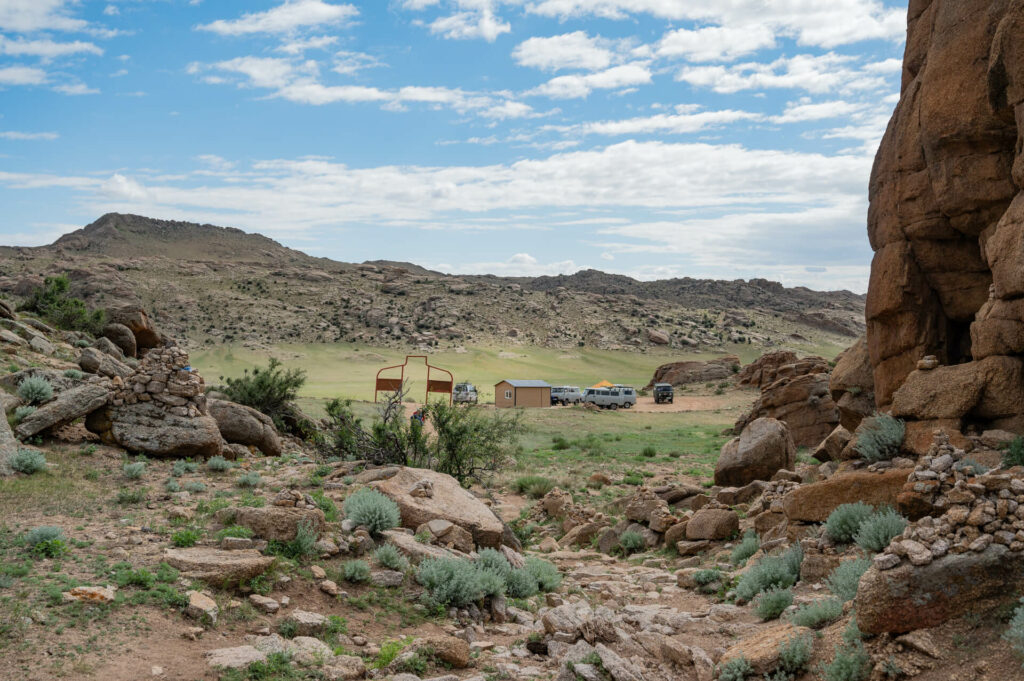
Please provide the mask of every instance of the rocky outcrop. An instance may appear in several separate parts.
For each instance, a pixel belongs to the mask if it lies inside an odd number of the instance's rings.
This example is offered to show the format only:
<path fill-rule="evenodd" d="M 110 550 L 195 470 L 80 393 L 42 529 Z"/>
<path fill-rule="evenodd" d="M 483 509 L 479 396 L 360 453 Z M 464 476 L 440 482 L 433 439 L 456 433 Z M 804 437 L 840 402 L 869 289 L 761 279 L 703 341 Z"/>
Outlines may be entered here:
<path fill-rule="evenodd" d="M 908 409 L 907 392 L 896 398 L 906 384 L 918 395 L 947 378 L 957 381 L 946 389 L 947 394 L 965 386 L 968 396 L 950 394 L 942 407 L 943 414 L 985 427 L 994 419 L 1023 430 L 1024 401 L 994 410 L 980 404 L 1006 386 L 1004 375 L 987 367 L 1008 367 L 1012 371 L 1024 350 L 1020 296 L 1024 294 L 1022 221 L 1024 217 L 1024 156 L 1024 135 L 1019 122 L 1024 120 L 1024 55 L 1018 43 L 1024 23 L 1024 3 L 1018 0 L 995 3 L 987 0 L 936 0 L 911 4 L 901 97 L 876 156 L 871 180 L 868 231 L 874 254 L 867 303 L 867 341 L 878 407 L 900 404 L 900 411 L 915 419 L 923 401 Z M 932 377 L 914 376 L 920 359 L 934 355 L 942 373 Z"/>
<path fill-rule="evenodd" d="M 27 438 L 52 427 L 64 425 L 93 412 L 107 404 L 110 393 L 109 387 L 101 384 L 86 384 L 60 393 L 50 402 L 42 406 L 21 421 L 15 429 L 16 434 L 21 438 Z"/>
<path fill-rule="evenodd" d="M 300 508 L 272 505 L 264 507 L 241 507 L 225 509 L 225 521 L 229 515 L 234 524 L 246 527 L 252 530 L 255 536 L 263 539 L 286 542 L 295 539 L 300 525 L 307 525 L 318 539 L 327 527 L 323 511 L 317 508 Z"/>
<path fill-rule="evenodd" d="M 162 336 L 152 323 L 147 313 L 142 308 L 135 306 L 124 306 L 118 308 L 108 309 L 108 318 L 110 323 L 122 326 L 130 330 L 134 337 L 137 350 L 144 350 L 163 346 L 164 340 Z"/>
<path fill-rule="evenodd" d="M 209 414 L 216 422 L 222 436 L 226 442 L 257 447 L 265 456 L 279 456 L 282 450 L 279 436 L 273 421 L 266 415 L 247 406 L 224 400 L 207 399 L 207 407 Z"/>
<path fill-rule="evenodd" d="M 766 417 L 785 422 L 796 446 L 817 446 L 832 431 L 839 421 L 839 413 L 829 391 L 828 363 L 823 358 L 809 357 L 781 365 L 774 364 L 776 358 L 765 362 L 758 370 L 748 374 L 751 381 L 775 378 L 769 383 L 762 383 L 761 394 L 749 413 L 737 421 L 735 431 L 740 432 L 755 419 Z"/>
<path fill-rule="evenodd" d="M 836 475 L 826 480 L 800 486 L 787 494 L 783 501 L 783 508 L 788 520 L 817 523 L 824 522 L 835 508 L 843 504 L 861 501 L 877 508 L 896 506 L 898 496 L 907 480 L 908 474 L 912 471 L 905 469 L 893 469 L 878 473 L 866 471 L 851 472 Z"/>
<path fill-rule="evenodd" d="M 393 469 L 394 473 L 387 478 L 370 482 L 369 486 L 373 487 L 396 502 L 400 511 L 402 526 L 413 530 L 434 519 L 446 520 L 470 532 L 476 544 L 487 547 L 497 547 L 501 545 L 504 532 L 504 525 L 487 506 L 450 476 L 430 470 L 403 467 Z M 430 487 L 430 496 L 418 492 L 414 495 L 412 491 Z M 423 480 L 430 482 L 429 486 L 418 485 Z"/>
<path fill-rule="evenodd" d="M 778 377 L 780 367 L 795 363 L 798 359 L 796 354 L 791 351 L 778 351 L 763 354 L 755 361 L 742 367 L 737 375 L 739 385 L 762 388 L 774 382 Z"/>
<path fill-rule="evenodd" d="M 110 323 L 105 326 L 103 330 L 103 336 L 109 340 L 120 349 L 124 356 L 129 357 L 136 357 L 137 351 L 137 346 L 135 335 L 132 330 L 123 324 L 117 323 Z"/>
<path fill-rule="evenodd" d="M 78 365 L 86 372 L 112 378 L 116 376 L 122 379 L 128 378 L 136 371 L 111 355 L 96 348 L 89 347 L 82 350 Z"/>
<path fill-rule="evenodd" d="M 875 410 L 874 379 L 866 339 L 862 336 L 856 343 L 838 355 L 830 375 L 829 390 L 839 412 L 840 423 L 846 430 L 853 432 L 864 418 L 872 414 Z"/>
<path fill-rule="evenodd" d="M 234 585 L 251 579 L 265 572 L 274 562 L 274 557 L 261 555 L 258 551 L 250 549 L 228 551 L 204 547 L 165 549 L 164 560 L 171 566 L 182 571 L 184 576 L 195 579 L 201 579 L 215 585 Z"/>
<path fill-rule="evenodd" d="M 746 425 L 739 437 L 733 439 L 723 446 L 715 468 L 714 479 L 716 485 L 740 487 L 756 480 L 770 480 L 775 473 L 782 469 L 793 470 L 796 462 L 796 447 L 787 426 L 780 421 L 770 418 L 758 418 Z"/>
<path fill-rule="evenodd" d="M 739 357 L 734 355 L 729 355 L 707 361 L 690 361 L 674 362 L 661 365 L 655 371 L 653 377 L 647 387 L 648 389 L 656 383 L 669 383 L 676 386 L 697 383 L 715 382 L 730 379 L 735 375 L 740 363 Z"/>

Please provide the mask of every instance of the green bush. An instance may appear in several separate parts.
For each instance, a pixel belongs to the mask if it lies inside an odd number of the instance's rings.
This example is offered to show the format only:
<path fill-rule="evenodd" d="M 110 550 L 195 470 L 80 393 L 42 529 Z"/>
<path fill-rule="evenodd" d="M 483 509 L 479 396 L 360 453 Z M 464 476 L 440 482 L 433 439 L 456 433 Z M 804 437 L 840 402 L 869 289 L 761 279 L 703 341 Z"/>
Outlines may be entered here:
<path fill-rule="evenodd" d="M 826 580 L 826 585 L 832 593 L 844 601 L 851 601 L 856 595 L 860 578 L 871 566 L 872 560 L 864 558 L 858 558 L 841 562 Z"/>
<path fill-rule="evenodd" d="M 760 546 L 760 540 L 758 535 L 755 530 L 751 529 L 745 533 L 740 543 L 734 547 L 730 555 L 730 561 L 733 566 L 742 566 L 749 558 L 759 550 Z"/>
<path fill-rule="evenodd" d="M 719 583 L 722 579 L 722 572 L 718 569 L 703 569 L 696 572 L 693 577 L 694 581 L 698 586 L 700 591 L 706 591 L 701 587 L 707 587 Z"/>
<path fill-rule="evenodd" d="M 760 593 L 753 600 L 753 605 L 755 613 L 764 621 L 777 619 L 793 602 L 793 594 L 790 588 L 781 589 L 779 588 L 771 588 Z"/>
<path fill-rule="evenodd" d="M 173 478 L 169 478 L 164 484 L 165 490 L 169 493 L 177 493 L 181 491 L 181 487 L 177 480 Z"/>
<path fill-rule="evenodd" d="M 1004 452 L 1002 456 L 1002 463 L 1004 467 L 1024 466 L 1024 437 L 1018 436 L 1011 441 L 1008 448 Z"/>
<path fill-rule="evenodd" d="M 195 473 L 198 469 L 198 464 L 194 462 L 185 460 L 178 460 L 173 464 L 171 474 L 174 477 L 180 477 L 187 473 Z"/>
<path fill-rule="evenodd" d="M 260 475 L 257 471 L 250 470 L 242 474 L 236 478 L 235 483 L 238 487 L 251 489 L 259 487 L 262 483 L 262 479 Z"/>
<path fill-rule="evenodd" d="M 15 408 L 13 415 L 14 424 L 17 425 L 33 414 L 38 409 L 34 406 L 27 405 L 23 405 Z"/>
<path fill-rule="evenodd" d="M 511 459 L 518 445 L 518 438 L 523 429 L 520 410 L 481 410 L 469 405 L 450 405 L 444 402 L 434 402 L 424 407 L 425 416 L 433 427 L 434 435 L 428 446 L 430 468 L 452 476 L 462 483 L 502 469 Z"/>
<path fill-rule="evenodd" d="M 491 572 L 500 576 L 503 580 L 507 580 L 509 574 L 513 569 L 507 558 L 498 550 L 491 548 L 484 548 L 479 551 L 476 563 L 478 569 Z"/>
<path fill-rule="evenodd" d="M 174 546 L 179 547 L 190 547 L 195 545 L 201 537 L 201 532 L 198 530 L 189 528 L 180 530 L 171 535 L 171 540 Z"/>
<path fill-rule="evenodd" d="M 1024 656 L 1024 599 L 1021 599 L 1020 604 L 1015 609 L 1009 623 L 1007 630 L 1003 633 L 1002 638 L 1008 642 L 1010 646 L 1018 656 Z"/>
<path fill-rule="evenodd" d="M 219 541 L 227 537 L 238 538 L 250 538 L 254 535 L 254 531 L 248 527 L 237 525 L 232 525 L 219 530 L 216 536 Z"/>
<path fill-rule="evenodd" d="M 106 323 L 106 313 L 102 310 L 89 310 L 83 300 L 70 296 L 70 281 L 67 275 L 45 277 L 43 286 L 35 289 L 28 300 L 21 306 L 22 310 L 34 312 L 45 318 L 60 329 L 86 332 L 95 336 L 99 336 Z"/>
<path fill-rule="evenodd" d="M 872 668 L 870 656 L 864 648 L 860 632 L 854 619 L 843 633 L 844 642 L 836 650 L 835 656 L 832 662 L 822 668 L 822 674 L 824 681 L 865 681 L 868 677 Z"/>
<path fill-rule="evenodd" d="M 365 561 L 359 560 L 349 560 L 344 563 L 342 567 L 342 576 L 345 581 L 353 583 L 361 583 L 369 581 L 371 571 L 369 566 Z"/>
<path fill-rule="evenodd" d="M 861 523 L 853 538 L 857 545 L 867 551 L 879 552 L 886 548 L 892 539 L 902 533 L 906 527 L 908 520 L 893 509 L 887 508 L 873 514 Z"/>
<path fill-rule="evenodd" d="M 63 372 L 63 377 L 73 380 L 79 381 L 83 379 L 85 375 L 82 371 L 75 369 L 68 369 Z"/>
<path fill-rule="evenodd" d="M 862 523 L 874 514 L 874 508 L 862 502 L 843 504 L 837 507 L 828 517 L 825 524 L 825 534 L 834 542 L 838 544 L 847 544 L 852 542 Z"/>
<path fill-rule="evenodd" d="M 813 639 L 811 635 L 793 636 L 779 646 L 779 654 L 778 671 L 785 675 L 786 680 L 791 679 L 802 673 L 807 669 L 813 654 Z"/>
<path fill-rule="evenodd" d="M 200 493 L 206 491 L 206 486 L 204 483 L 197 481 L 189 481 L 184 486 L 184 490 L 193 493 Z"/>
<path fill-rule="evenodd" d="M 409 566 L 409 562 L 393 544 L 384 544 L 376 549 L 374 556 L 378 564 L 386 568 L 404 572 Z"/>
<path fill-rule="evenodd" d="M 480 600 L 484 595 L 484 586 L 480 577 L 481 571 L 473 564 L 466 560 L 458 558 L 429 558 L 422 561 L 417 569 L 416 578 L 418 583 L 426 588 L 425 599 L 432 605 L 461 607 Z"/>
<path fill-rule="evenodd" d="M 510 597 L 522 599 L 528 598 L 534 595 L 538 592 L 538 585 L 536 580 L 531 573 L 524 569 L 512 569 L 506 577 L 506 584 L 507 592 Z"/>
<path fill-rule="evenodd" d="M 539 558 L 531 556 L 526 559 L 524 568 L 536 579 L 540 592 L 549 592 L 557 590 L 561 584 L 562 577 L 555 565 L 549 562 Z"/>
<path fill-rule="evenodd" d="M 30 376 L 23 379 L 18 386 L 17 392 L 22 401 L 30 405 L 37 405 L 49 401 L 53 396 L 54 392 L 53 387 L 49 380 L 42 376 Z"/>
<path fill-rule="evenodd" d="M 318 508 L 324 513 L 326 522 L 337 522 L 339 518 L 337 506 L 333 500 L 325 495 L 322 490 L 315 490 L 311 495 Z"/>
<path fill-rule="evenodd" d="M 657 449 L 651 445 L 647 445 L 641 450 L 641 455 L 645 457 L 652 458 L 657 455 Z"/>
<path fill-rule="evenodd" d="M 26 533 L 24 537 L 24 542 L 34 556 L 40 557 L 57 558 L 67 550 L 65 537 L 62 528 L 51 526 L 39 526 Z"/>
<path fill-rule="evenodd" d="M 138 504 L 145 500 L 146 496 L 146 488 L 141 488 L 137 489 L 120 489 L 116 498 L 118 504 L 125 505 Z"/>
<path fill-rule="evenodd" d="M 356 526 L 364 526 L 373 534 L 378 535 L 387 530 L 398 526 L 400 519 L 399 508 L 395 502 L 380 492 L 370 488 L 362 488 L 347 497 L 344 501 L 343 506 L 346 517 L 354 522 Z"/>
<path fill-rule="evenodd" d="M 318 539 L 318 533 L 312 520 L 304 519 L 297 524 L 295 537 L 291 540 L 286 542 L 278 541 L 270 541 L 268 545 L 268 552 L 301 561 L 316 555 L 315 545 Z"/>
<path fill-rule="evenodd" d="M 513 489 L 518 493 L 523 494 L 533 499 L 539 499 L 543 497 L 555 487 L 555 482 L 548 478 L 541 476 L 531 475 L 517 478 L 513 483 Z"/>
<path fill-rule="evenodd" d="M 905 425 L 903 421 L 888 415 L 876 413 L 857 435 L 856 450 L 864 459 L 872 463 L 891 459 L 898 453 L 905 434 Z"/>
<path fill-rule="evenodd" d="M 232 401 L 256 409 L 273 419 L 278 429 L 285 432 L 290 432 L 287 421 L 295 414 L 294 402 L 306 380 L 305 372 L 298 369 L 282 370 L 280 361 L 272 357 L 266 369 L 254 368 L 251 373 L 247 368 L 241 377 L 222 379 L 226 382 L 217 388 Z"/>
<path fill-rule="evenodd" d="M 214 472 L 225 472 L 232 469 L 237 465 L 233 462 L 228 460 L 222 456 L 216 455 L 209 459 L 206 464 L 208 469 Z"/>
<path fill-rule="evenodd" d="M 814 629 L 818 629 L 840 618 L 843 614 L 843 601 L 833 598 L 817 600 L 800 606 L 789 618 L 793 624 Z"/>
<path fill-rule="evenodd" d="M 146 468 L 146 463 L 142 461 L 126 463 L 122 466 L 123 476 L 127 479 L 132 480 L 136 480 L 141 478 L 145 472 Z"/>
<path fill-rule="evenodd" d="M 552 440 L 552 450 L 559 451 L 567 450 L 572 446 L 569 442 L 565 437 L 561 436 L 555 436 Z"/>
<path fill-rule="evenodd" d="M 800 568 L 803 557 L 802 547 L 798 544 L 794 544 L 784 553 L 765 557 L 744 573 L 737 585 L 736 590 L 737 598 L 742 601 L 751 601 L 757 594 L 772 588 L 784 589 L 792 586 L 799 580 Z"/>
<path fill-rule="evenodd" d="M 15 454 L 9 457 L 8 463 L 12 469 L 23 474 L 32 475 L 46 468 L 47 463 L 44 455 L 40 452 L 36 450 L 24 449 L 19 449 Z"/>
<path fill-rule="evenodd" d="M 630 555 L 639 551 L 645 547 L 646 543 L 642 535 L 635 531 L 626 531 L 620 536 L 618 544 L 620 549 L 624 555 Z"/>
<path fill-rule="evenodd" d="M 753 674 L 753 669 L 745 657 L 740 656 L 716 667 L 717 677 L 718 681 L 744 681 L 748 676 Z"/>

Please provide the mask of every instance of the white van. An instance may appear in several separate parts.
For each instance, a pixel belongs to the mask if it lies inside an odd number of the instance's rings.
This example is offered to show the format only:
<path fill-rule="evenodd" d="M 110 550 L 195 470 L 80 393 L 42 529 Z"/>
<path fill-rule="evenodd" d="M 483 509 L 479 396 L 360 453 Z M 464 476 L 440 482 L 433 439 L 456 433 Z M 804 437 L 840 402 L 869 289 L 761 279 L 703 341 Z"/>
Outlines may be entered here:
<path fill-rule="evenodd" d="M 592 403 L 602 408 L 615 410 L 620 407 L 628 409 L 635 405 L 637 401 L 636 392 L 634 388 L 627 386 L 614 386 L 609 388 L 590 388 L 586 389 L 583 398 L 584 403 Z"/>
<path fill-rule="evenodd" d="M 551 389 L 551 405 L 559 404 L 563 405 L 574 404 L 578 404 L 583 400 L 583 395 L 579 387 L 571 386 L 553 386 Z"/>

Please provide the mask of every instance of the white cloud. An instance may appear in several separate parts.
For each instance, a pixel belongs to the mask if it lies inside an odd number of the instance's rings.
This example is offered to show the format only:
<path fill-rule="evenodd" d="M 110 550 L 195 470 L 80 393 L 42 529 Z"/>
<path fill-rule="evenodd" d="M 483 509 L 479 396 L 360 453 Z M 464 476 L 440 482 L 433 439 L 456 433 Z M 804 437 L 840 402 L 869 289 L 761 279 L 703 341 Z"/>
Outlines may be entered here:
<path fill-rule="evenodd" d="M 98 89 L 92 88 L 82 83 L 75 83 L 73 84 L 63 84 L 53 87 L 54 91 L 67 95 L 73 96 L 97 94 L 100 92 Z"/>
<path fill-rule="evenodd" d="M 858 66 L 856 57 L 831 53 L 820 55 L 798 55 L 791 57 L 781 57 L 769 63 L 750 62 L 726 66 L 686 66 L 678 72 L 676 79 L 700 87 L 708 87 L 719 93 L 733 93 L 744 90 L 757 89 L 799 89 L 814 93 L 837 92 L 852 92 L 884 89 L 890 86 L 885 77 L 869 69 L 872 65 Z"/>
<path fill-rule="evenodd" d="M 336 25 L 347 21 L 358 15 L 357 8 L 349 4 L 332 4 L 319 0 L 287 0 L 283 4 L 263 12 L 248 13 L 236 20 L 217 20 L 209 24 L 197 26 L 199 30 L 211 31 L 223 35 L 235 36 L 258 33 L 290 33 L 300 29 L 318 26 Z"/>
<path fill-rule="evenodd" d="M 456 4 L 462 9 L 448 16 L 439 18 L 430 23 L 430 31 L 449 39 L 472 39 L 481 38 L 492 43 L 500 34 L 511 32 L 511 25 L 496 16 L 492 0 L 456 0 Z"/>
<path fill-rule="evenodd" d="M 359 52 L 345 51 L 339 51 L 334 56 L 334 64 L 331 70 L 336 73 L 344 75 L 350 75 L 355 74 L 364 69 L 380 67 L 384 66 L 383 62 L 371 55 Z"/>
<path fill-rule="evenodd" d="M 112 4 L 108 4 L 103 10 L 103 14 L 109 16 L 115 16 L 120 14 L 120 10 L 117 6 Z"/>
<path fill-rule="evenodd" d="M 527 253 L 517 253 L 503 261 L 480 262 L 433 266 L 451 274 L 494 274 L 499 276 L 520 277 L 566 274 L 572 274 L 585 268 L 570 260 L 555 262 L 543 263 L 533 256 Z"/>
<path fill-rule="evenodd" d="M 764 118 L 762 114 L 735 110 L 721 110 L 719 111 L 704 111 L 689 113 L 663 114 L 619 120 L 614 120 L 585 123 L 568 129 L 584 134 L 613 135 L 659 134 L 681 134 L 699 132 L 707 129 L 741 121 L 758 121 Z"/>
<path fill-rule="evenodd" d="M 81 53 L 86 53 L 98 55 L 103 55 L 103 50 L 94 44 L 89 42 L 78 41 L 63 43 L 47 40 L 27 40 L 21 39 L 13 40 L 0 36 L 0 54 L 15 56 L 31 56 L 38 57 L 46 61 L 63 56 Z"/>
<path fill-rule="evenodd" d="M 750 27 L 705 27 L 694 30 L 680 29 L 666 33 L 656 47 L 658 57 L 683 57 L 692 62 L 729 61 L 765 48 L 775 47 L 775 33 L 767 26 L 761 25 Z"/>
<path fill-rule="evenodd" d="M 778 123 L 793 123 L 820 120 L 847 116 L 863 109 L 864 105 L 839 100 L 813 103 L 806 101 L 788 104 L 783 114 L 772 117 L 772 121 Z"/>
<path fill-rule="evenodd" d="M 25 141 L 34 140 L 56 140 L 59 136 L 56 132 L 36 132 L 4 131 L 0 131 L 0 139 Z"/>
<path fill-rule="evenodd" d="M 47 80 L 47 74 L 44 70 L 32 67 L 18 66 L 11 66 L 9 67 L 0 67 L 0 86 L 5 85 L 33 85 L 45 83 Z"/>
<path fill-rule="evenodd" d="M 115 173 L 99 187 L 99 191 L 108 198 L 119 200 L 138 201 L 147 199 L 149 195 L 148 191 L 137 181 L 119 173 Z"/>
<path fill-rule="evenodd" d="M 583 75 L 578 74 L 558 76 L 524 94 L 537 95 L 560 99 L 579 98 L 587 97 L 594 89 L 611 89 L 647 83 L 651 83 L 651 73 L 646 64 L 640 63 L 631 63 L 609 68 L 603 71 Z"/>
<path fill-rule="evenodd" d="M 0 30 L 21 33 L 49 30 L 64 31 L 83 31 L 89 26 L 86 21 L 70 17 L 67 7 L 76 3 L 69 0 L 3 0 L 0 4 Z"/>
<path fill-rule="evenodd" d="M 553 71 L 564 69 L 581 69 L 593 71 L 606 68 L 611 65 L 616 55 L 601 39 L 592 37 L 583 31 L 578 31 L 571 33 L 548 37 L 532 37 L 516 46 L 512 54 L 518 65 Z"/>
<path fill-rule="evenodd" d="M 277 47 L 276 51 L 292 55 L 299 55 L 308 50 L 323 50 L 337 43 L 339 37 L 323 35 L 289 41 Z"/>

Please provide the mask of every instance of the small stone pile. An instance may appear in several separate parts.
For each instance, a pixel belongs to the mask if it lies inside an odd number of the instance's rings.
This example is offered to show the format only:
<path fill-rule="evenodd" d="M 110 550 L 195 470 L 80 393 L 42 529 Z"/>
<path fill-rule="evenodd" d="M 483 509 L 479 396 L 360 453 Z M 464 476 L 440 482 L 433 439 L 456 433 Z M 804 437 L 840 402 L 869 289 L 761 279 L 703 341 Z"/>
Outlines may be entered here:
<path fill-rule="evenodd" d="M 1014 552 L 1024 551 L 1024 479 L 1007 472 L 994 472 L 977 475 L 976 464 L 968 459 L 964 451 L 951 445 L 945 433 L 937 432 L 932 447 L 908 478 L 907 488 L 931 504 L 932 512 L 907 527 L 903 534 L 893 539 L 888 547 L 874 558 L 874 564 L 880 570 L 892 569 L 900 564 L 905 557 L 914 566 L 926 565 L 948 553 L 982 552 L 994 543 L 1004 545 Z"/>
<path fill-rule="evenodd" d="M 299 490 L 286 490 L 281 491 L 276 494 L 272 502 L 273 506 L 283 507 L 304 508 L 317 508 L 317 504 L 311 495 L 304 493 Z"/>
<path fill-rule="evenodd" d="M 115 389 L 110 402 L 114 407 L 142 402 L 151 402 L 160 406 L 169 413 L 181 417 L 195 417 L 207 414 L 204 380 L 198 373 L 190 369 L 188 352 L 172 344 L 159 348 L 155 348 L 146 353 L 133 374 L 125 379 L 115 378 L 113 382 Z"/>

